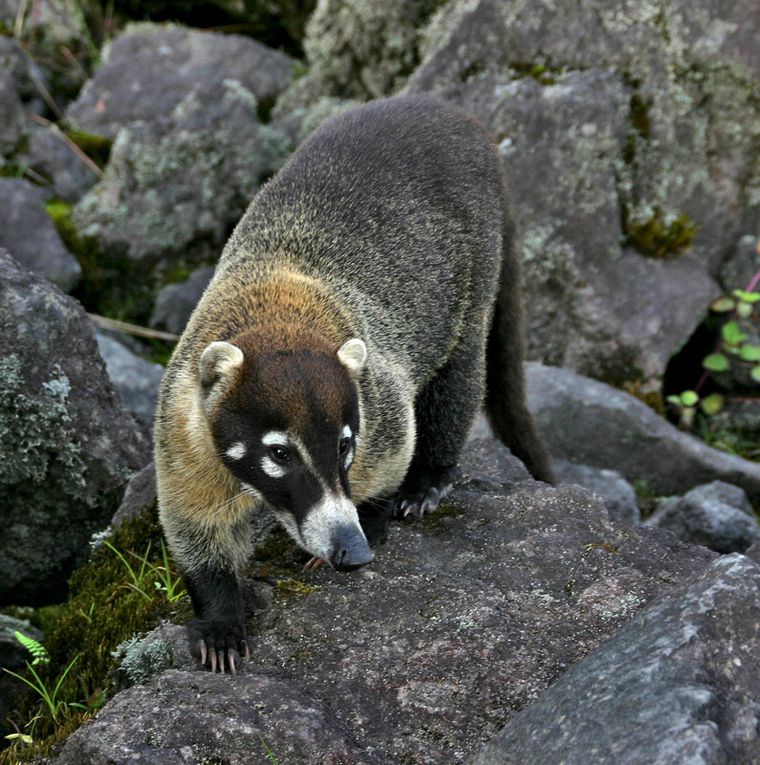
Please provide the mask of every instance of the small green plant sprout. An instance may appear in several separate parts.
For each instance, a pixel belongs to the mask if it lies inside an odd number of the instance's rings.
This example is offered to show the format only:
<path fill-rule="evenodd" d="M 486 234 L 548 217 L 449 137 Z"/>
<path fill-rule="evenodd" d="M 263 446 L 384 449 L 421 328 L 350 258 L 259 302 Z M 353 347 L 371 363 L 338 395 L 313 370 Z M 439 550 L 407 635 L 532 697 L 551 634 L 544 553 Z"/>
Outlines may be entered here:
<path fill-rule="evenodd" d="M 677 413 L 679 418 L 679 425 L 682 429 L 689 430 L 693 425 L 696 412 L 696 407 L 699 402 L 699 396 L 694 390 L 688 390 L 676 395 L 670 395 L 665 400 L 672 405 Z"/>
<path fill-rule="evenodd" d="M 36 723 L 44 711 L 48 714 L 54 725 L 58 726 L 70 708 L 84 708 L 82 704 L 65 702 L 59 699 L 59 693 L 66 678 L 80 656 L 78 655 L 69 663 L 53 684 L 48 686 L 34 666 L 49 663 L 49 656 L 47 650 L 36 640 L 17 631 L 13 634 L 19 642 L 32 653 L 33 661 L 26 664 L 30 678 L 3 667 L 5 672 L 24 683 L 38 695 L 41 701 L 41 711 L 28 724 L 33 732 Z"/>
<path fill-rule="evenodd" d="M 265 756 L 268 761 L 271 765 L 280 765 L 279 760 L 268 745 L 266 741 L 260 733 L 259 738 L 262 746 L 264 750 Z"/>
<path fill-rule="evenodd" d="M 123 564 L 130 580 L 126 586 L 140 594 L 146 601 L 150 601 L 157 593 L 162 593 L 171 604 L 180 600 L 185 593 L 180 576 L 173 574 L 165 544 L 161 539 L 161 564 L 157 565 L 150 561 L 151 543 L 149 542 L 143 555 L 138 554 L 132 551 L 127 551 L 128 555 L 135 559 L 137 565 L 133 566 L 124 554 L 106 539 L 103 544 L 114 553 Z"/>

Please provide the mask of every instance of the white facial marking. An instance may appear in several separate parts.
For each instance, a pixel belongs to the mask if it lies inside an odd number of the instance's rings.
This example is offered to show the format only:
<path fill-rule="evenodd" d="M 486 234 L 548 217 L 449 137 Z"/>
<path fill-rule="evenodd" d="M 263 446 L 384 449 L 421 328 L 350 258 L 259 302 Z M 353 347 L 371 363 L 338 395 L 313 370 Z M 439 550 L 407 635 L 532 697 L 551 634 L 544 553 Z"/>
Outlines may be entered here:
<path fill-rule="evenodd" d="M 239 460 L 243 458 L 246 453 L 246 449 L 245 445 L 241 442 L 236 442 L 226 450 L 226 455 L 230 458 L 235 460 Z"/>
<path fill-rule="evenodd" d="M 261 468 L 270 478 L 282 478 L 286 473 L 285 468 L 275 462 L 269 457 L 264 457 L 261 461 Z"/>
<path fill-rule="evenodd" d="M 287 433 L 276 431 L 268 431 L 262 438 L 262 443 L 267 446 L 271 446 L 277 444 L 282 445 L 286 445 L 289 443 L 290 439 Z"/>
<path fill-rule="evenodd" d="M 316 556 L 328 560 L 331 552 L 333 535 L 337 527 L 348 525 L 355 527 L 360 534 L 364 537 L 359 521 L 358 515 L 355 505 L 346 497 L 339 494 L 325 491 L 321 500 L 308 511 L 305 519 L 301 525 L 301 535 L 305 549 Z"/>
<path fill-rule="evenodd" d="M 348 450 L 344 456 L 344 466 L 347 471 L 354 459 L 354 445 L 353 441 L 350 441 Z M 347 424 L 341 431 L 341 439 L 347 438 L 351 440 L 352 434 L 352 428 Z"/>

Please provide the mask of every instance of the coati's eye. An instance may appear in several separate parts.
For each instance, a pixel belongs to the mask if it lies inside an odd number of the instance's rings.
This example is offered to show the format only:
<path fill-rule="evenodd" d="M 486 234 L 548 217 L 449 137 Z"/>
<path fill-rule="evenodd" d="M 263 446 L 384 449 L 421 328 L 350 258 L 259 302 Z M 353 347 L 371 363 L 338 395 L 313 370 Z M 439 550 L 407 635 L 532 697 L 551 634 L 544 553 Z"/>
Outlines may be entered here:
<path fill-rule="evenodd" d="M 339 456 L 344 457 L 348 454 L 351 444 L 351 438 L 345 437 L 340 439 L 339 446 Z"/>
<path fill-rule="evenodd" d="M 284 464 L 290 462 L 290 456 L 288 450 L 284 447 L 280 445 L 274 445 L 270 447 L 269 452 L 270 456 L 277 462 Z"/>

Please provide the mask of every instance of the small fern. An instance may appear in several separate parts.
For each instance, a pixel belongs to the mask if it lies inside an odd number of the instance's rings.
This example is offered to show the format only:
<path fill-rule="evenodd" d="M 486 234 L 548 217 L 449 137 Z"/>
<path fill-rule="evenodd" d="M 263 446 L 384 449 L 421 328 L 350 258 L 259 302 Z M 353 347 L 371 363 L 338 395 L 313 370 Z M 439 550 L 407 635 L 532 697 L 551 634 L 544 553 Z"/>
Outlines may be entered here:
<path fill-rule="evenodd" d="M 47 649 L 40 643 L 34 639 L 16 630 L 13 635 L 33 656 L 32 666 L 43 664 L 49 663 L 49 655 Z"/>

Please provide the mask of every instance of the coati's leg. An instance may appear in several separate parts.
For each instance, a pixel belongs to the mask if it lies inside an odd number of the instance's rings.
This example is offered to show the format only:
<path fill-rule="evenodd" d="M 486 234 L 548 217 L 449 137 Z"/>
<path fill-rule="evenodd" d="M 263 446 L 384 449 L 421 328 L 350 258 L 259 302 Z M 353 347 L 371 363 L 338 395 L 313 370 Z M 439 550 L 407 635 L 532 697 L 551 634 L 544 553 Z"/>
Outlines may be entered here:
<path fill-rule="evenodd" d="M 188 627 L 191 652 L 213 671 L 223 672 L 227 669 L 234 673 L 242 655 L 247 659 L 250 654 L 246 634 L 243 607 L 237 576 L 251 553 L 251 526 L 247 514 L 239 517 L 232 523 L 198 523 L 194 519 L 173 514 L 162 507 L 162 523 L 170 547 L 177 562 L 197 617 Z"/>
<path fill-rule="evenodd" d="M 406 477 L 393 501 L 393 515 L 398 518 L 411 517 L 420 518 L 428 512 L 434 511 L 451 486 L 459 454 L 466 440 L 475 417 L 482 404 L 485 384 L 485 373 L 483 355 L 484 337 L 474 337 L 460 342 L 449 360 L 419 394 L 415 402 L 417 437 L 414 456 Z"/>

